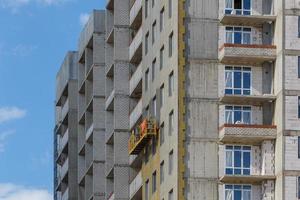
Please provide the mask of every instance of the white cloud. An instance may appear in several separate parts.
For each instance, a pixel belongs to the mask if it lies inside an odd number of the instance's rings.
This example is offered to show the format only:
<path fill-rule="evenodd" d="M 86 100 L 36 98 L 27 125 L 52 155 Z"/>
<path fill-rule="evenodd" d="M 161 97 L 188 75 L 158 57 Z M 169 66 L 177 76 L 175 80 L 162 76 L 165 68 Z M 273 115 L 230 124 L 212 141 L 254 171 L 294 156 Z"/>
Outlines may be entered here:
<path fill-rule="evenodd" d="M 0 124 L 5 122 L 13 120 L 18 119 L 25 117 L 26 113 L 26 110 L 18 108 L 19 107 L 3 107 L 1 108 L 0 106 Z"/>
<path fill-rule="evenodd" d="M 89 18 L 90 15 L 87 13 L 82 13 L 81 15 L 80 13 L 79 20 L 81 26 L 86 26 L 84 25 L 88 22 Z"/>
<path fill-rule="evenodd" d="M 13 48 L 12 49 L 12 55 L 17 56 L 19 56 L 24 57 L 29 55 L 35 50 L 38 48 L 36 45 L 31 45 L 19 44 Z"/>
<path fill-rule="evenodd" d="M 7 183 L 0 183 L 0 199 L 3 200 L 53 200 L 52 195 L 47 190 L 43 189 L 34 188 L 21 186 L 13 184 Z"/>
<path fill-rule="evenodd" d="M 3 153 L 5 150 L 5 143 L 8 137 L 14 134 L 16 132 L 13 130 L 8 130 L 10 131 L 5 131 L 1 133 L 0 134 L 0 153 Z M 0 189 L 0 195 L 1 193 L 1 187 Z"/>
<path fill-rule="evenodd" d="M 67 2 L 71 1 L 73 0 L 0 0 L 0 7 L 5 8 L 12 8 L 15 12 L 16 10 L 16 9 L 29 4 L 32 3 L 43 5 L 49 6 L 54 5 L 56 5 Z"/>

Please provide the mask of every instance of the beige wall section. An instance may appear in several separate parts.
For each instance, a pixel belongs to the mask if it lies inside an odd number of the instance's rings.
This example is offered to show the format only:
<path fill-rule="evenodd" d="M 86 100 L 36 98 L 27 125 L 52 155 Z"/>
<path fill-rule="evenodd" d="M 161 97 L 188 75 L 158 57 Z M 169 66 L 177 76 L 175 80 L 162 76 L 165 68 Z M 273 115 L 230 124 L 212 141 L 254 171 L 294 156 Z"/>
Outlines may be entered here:
<path fill-rule="evenodd" d="M 300 43 L 300 38 L 298 38 L 298 16 L 285 16 L 285 41 L 286 49 L 292 49 L 296 50 L 299 49 Z"/>
<path fill-rule="evenodd" d="M 288 90 L 300 90 L 300 79 L 298 76 L 298 56 L 285 56 L 285 88 Z"/>
<path fill-rule="evenodd" d="M 300 160 L 298 157 L 298 136 L 286 136 L 285 139 L 285 163 L 285 170 L 300 170 Z"/>
<path fill-rule="evenodd" d="M 285 200 L 298 200 L 297 195 L 297 177 L 291 176 L 285 176 L 284 181 L 285 181 L 285 185 L 283 192 L 284 190 L 284 196 Z"/>
<path fill-rule="evenodd" d="M 286 130 L 300 130 L 300 120 L 298 117 L 298 96 L 286 96 L 285 99 L 286 104 L 284 105 L 286 106 L 285 111 L 286 109 L 285 116 L 285 125 Z"/>

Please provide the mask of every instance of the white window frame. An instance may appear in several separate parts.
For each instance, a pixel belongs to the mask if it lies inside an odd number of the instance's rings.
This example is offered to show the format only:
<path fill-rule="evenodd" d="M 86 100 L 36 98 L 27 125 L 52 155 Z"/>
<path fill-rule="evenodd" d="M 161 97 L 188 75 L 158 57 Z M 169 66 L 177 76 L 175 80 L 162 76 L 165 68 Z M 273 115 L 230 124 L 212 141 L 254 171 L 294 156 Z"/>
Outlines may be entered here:
<path fill-rule="evenodd" d="M 252 119 L 253 119 L 252 115 L 253 107 L 248 105 L 225 105 L 225 111 L 224 115 L 225 119 L 225 124 L 252 124 Z M 235 111 L 239 111 L 238 109 L 234 109 L 237 107 L 241 107 L 242 115 L 242 121 L 239 122 L 241 123 L 233 122 L 235 121 L 234 118 L 234 113 Z M 249 123 L 245 123 L 243 119 L 243 112 L 250 112 L 250 121 Z M 226 116 L 226 112 L 232 112 L 232 120 L 231 122 L 227 122 Z M 234 108 L 232 109 L 226 109 L 227 106 L 231 106 Z M 250 110 L 246 109 L 244 108 L 250 108 Z M 243 110 L 244 109 L 246 110 Z"/>
<path fill-rule="evenodd" d="M 235 90 L 241 90 L 241 94 L 237 94 L 239 95 L 245 95 L 245 94 L 243 94 L 243 90 L 248 90 L 248 88 L 244 88 L 243 81 L 244 77 L 243 74 L 245 73 L 249 73 L 250 75 L 250 93 L 249 95 L 253 94 L 252 93 L 252 69 L 251 67 L 239 66 L 230 66 L 226 65 L 225 68 L 225 75 L 224 73 L 225 80 L 225 84 L 224 94 L 226 89 Z M 241 88 L 234 88 L 234 72 L 240 72 L 242 73 L 241 80 Z M 226 84 L 226 72 L 231 72 L 232 87 L 227 87 Z M 231 67 L 233 69 L 226 69 L 227 67 Z M 246 68 L 250 68 L 250 70 L 245 70 Z M 238 68 L 241 68 L 241 70 L 236 69 Z M 234 93 L 234 91 L 232 95 L 236 95 Z"/>
<path fill-rule="evenodd" d="M 244 15 L 245 10 L 246 12 L 250 12 L 251 13 L 247 16 L 252 15 L 252 7 L 253 3 L 252 0 L 250 0 L 250 10 L 244 9 L 244 0 L 241 0 L 242 8 L 243 9 L 235 9 L 234 6 L 234 0 L 231 0 L 231 2 L 232 8 L 227 8 L 226 5 L 226 0 L 224 0 L 224 12 L 226 13 L 227 10 L 231 10 L 231 15 L 238 15 L 236 14 L 238 10 L 239 11 L 242 13 L 239 15 Z"/>
<path fill-rule="evenodd" d="M 248 44 L 244 43 L 244 33 L 243 35 L 244 31 L 246 33 L 250 33 L 250 40 L 248 45 L 249 45 L 253 44 L 252 33 L 253 28 L 248 26 L 225 26 L 225 35 L 224 33 L 225 40 L 224 38 L 225 43 L 233 44 L 237 44 L 235 43 L 234 42 L 234 37 L 235 39 L 234 33 L 237 32 L 241 32 L 241 39 L 242 43 L 240 44 L 246 44 L 246 45 Z M 232 33 L 232 39 L 231 37 L 232 42 L 231 43 L 227 42 L 227 33 Z M 235 28 L 240 28 L 243 30 L 239 31 L 234 31 Z M 226 28 L 231 28 L 234 30 L 230 31 L 226 30 Z M 249 31 L 245 31 L 242 29 L 247 28 L 251 30 Z"/>
<path fill-rule="evenodd" d="M 243 170 L 249 170 L 250 173 L 245 175 L 251 175 L 251 171 L 252 169 L 251 165 L 252 161 L 252 146 L 244 145 L 225 145 L 224 168 L 224 174 L 226 174 L 226 168 L 231 168 L 233 171 L 233 173 L 229 175 L 244 175 Z M 242 158 L 241 159 L 241 167 L 235 167 L 234 165 L 234 147 L 235 147 L 237 146 L 241 147 L 240 151 L 241 151 Z M 249 152 L 250 154 L 250 167 L 248 168 L 244 167 L 243 164 L 243 152 Z M 232 166 L 227 166 L 227 152 L 229 152 L 231 153 L 232 161 L 231 159 Z M 234 171 L 235 169 L 239 169 L 241 170 L 241 174 L 235 174 Z M 243 147 L 250 147 L 250 150 L 244 150 Z M 231 149 L 226 149 L 226 146 L 232 146 L 233 148 Z"/>
<path fill-rule="evenodd" d="M 234 186 L 241 186 L 242 189 L 241 190 L 242 195 L 241 200 L 244 200 L 243 196 L 244 192 L 244 191 L 248 191 L 249 192 L 250 190 L 250 200 L 252 200 L 252 189 L 253 189 L 252 185 L 246 184 L 224 184 L 224 199 L 227 200 L 234 200 Z M 226 191 L 232 191 L 232 198 L 230 199 L 225 199 L 226 197 Z M 233 189 L 226 189 L 226 185 L 227 187 L 228 185 L 233 186 Z M 245 189 L 242 187 L 246 186 L 250 187 L 249 186 L 251 187 L 249 191 L 249 189 Z"/>

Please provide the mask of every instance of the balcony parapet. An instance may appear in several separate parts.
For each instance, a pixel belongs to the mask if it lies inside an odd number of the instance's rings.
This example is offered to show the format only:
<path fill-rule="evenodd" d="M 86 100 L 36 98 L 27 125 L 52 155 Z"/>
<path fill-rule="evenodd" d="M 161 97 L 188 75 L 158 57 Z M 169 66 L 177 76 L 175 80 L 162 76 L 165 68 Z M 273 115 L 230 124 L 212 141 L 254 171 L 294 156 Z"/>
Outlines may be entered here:
<path fill-rule="evenodd" d="M 142 173 L 141 170 L 130 184 L 130 199 L 132 199 L 140 190 L 141 192 L 141 190 L 143 183 L 142 177 Z"/>
<path fill-rule="evenodd" d="M 252 144 L 254 145 L 259 144 L 265 140 L 276 139 L 277 133 L 277 126 L 273 125 L 259 125 L 239 124 L 225 124 L 219 128 L 219 138 L 221 143 L 229 143 L 248 144 Z"/>
<path fill-rule="evenodd" d="M 225 14 L 220 17 L 220 23 L 223 25 L 227 25 L 246 26 L 253 26 L 255 27 L 260 26 L 265 23 L 274 23 L 276 20 L 276 16 L 274 15 L 237 15 L 229 14 Z"/>
<path fill-rule="evenodd" d="M 276 60 L 276 47 L 275 45 L 271 45 L 249 44 L 236 44 L 224 43 L 219 49 L 219 59 L 221 63 L 228 64 L 255 65 L 259 65 L 263 63 L 264 62 L 272 62 Z"/>
<path fill-rule="evenodd" d="M 140 24 L 141 24 L 142 18 L 142 0 L 135 0 L 135 1 L 130 10 L 130 24 L 132 28 L 137 29 Z"/>
<path fill-rule="evenodd" d="M 223 183 L 241 184 L 261 184 L 263 181 L 268 180 L 275 180 L 276 178 L 276 176 L 274 175 L 225 175 L 220 178 L 220 182 Z"/>
<path fill-rule="evenodd" d="M 133 39 L 130 45 L 129 50 L 129 59 L 131 63 L 138 63 L 139 59 L 140 61 L 142 57 L 142 39 L 143 35 L 142 28 L 140 28 Z"/>
<path fill-rule="evenodd" d="M 129 145 L 128 143 L 129 150 L 129 154 L 132 155 L 139 154 L 144 148 L 147 144 L 150 139 L 157 136 L 159 128 L 158 130 L 158 128 L 157 123 L 155 119 L 144 119 L 142 123 L 134 130 L 133 130 L 129 140 Z"/>
<path fill-rule="evenodd" d="M 276 101 L 276 96 L 271 94 L 257 95 L 229 95 L 227 94 L 221 97 L 220 97 L 219 101 L 223 104 L 232 104 L 245 105 L 249 105 L 260 106 L 264 103 L 274 103 L 272 102 Z"/>

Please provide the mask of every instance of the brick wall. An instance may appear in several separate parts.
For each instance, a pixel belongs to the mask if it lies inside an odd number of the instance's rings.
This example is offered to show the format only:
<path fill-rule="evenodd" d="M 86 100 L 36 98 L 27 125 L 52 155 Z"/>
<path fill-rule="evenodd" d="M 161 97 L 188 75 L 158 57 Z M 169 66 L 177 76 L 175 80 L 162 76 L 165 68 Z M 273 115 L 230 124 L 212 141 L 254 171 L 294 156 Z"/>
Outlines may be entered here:
<path fill-rule="evenodd" d="M 285 169 L 288 170 L 300 170 L 300 160 L 298 157 L 298 137 L 296 136 L 288 136 L 286 137 L 285 138 Z"/>
<path fill-rule="evenodd" d="M 286 129 L 289 130 L 300 130 L 300 120 L 298 117 L 298 97 L 296 96 L 286 96 L 285 98 L 286 104 L 285 121 L 286 125 Z"/>

